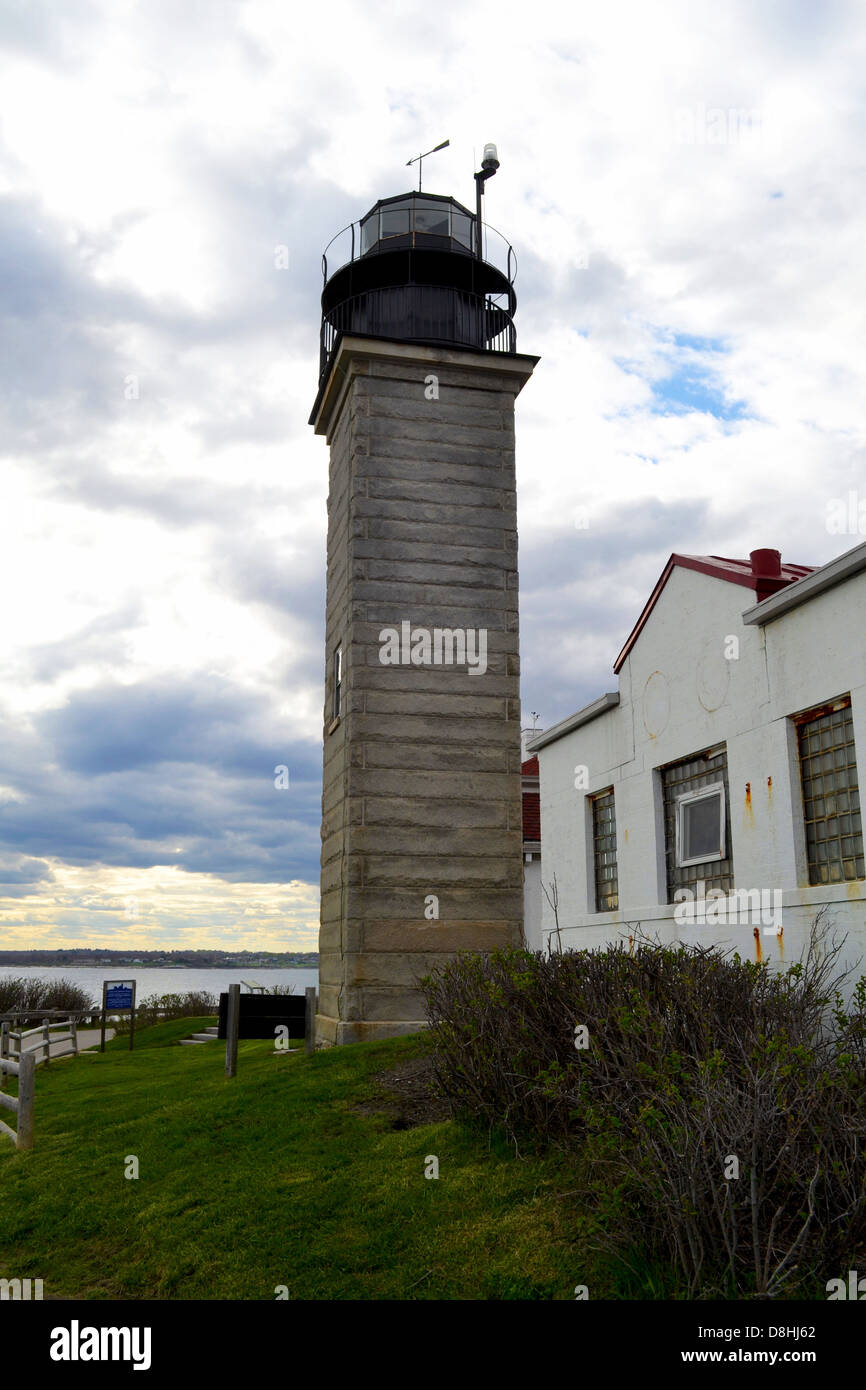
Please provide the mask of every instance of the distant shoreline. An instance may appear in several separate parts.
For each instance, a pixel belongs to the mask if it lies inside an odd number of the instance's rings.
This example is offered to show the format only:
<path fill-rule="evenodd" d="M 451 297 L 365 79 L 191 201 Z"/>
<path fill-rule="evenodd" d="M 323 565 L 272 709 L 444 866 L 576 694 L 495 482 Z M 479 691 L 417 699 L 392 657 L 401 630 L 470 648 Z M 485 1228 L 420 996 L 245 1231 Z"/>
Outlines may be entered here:
<path fill-rule="evenodd" d="M 0 952 L 0 969 L 37 967 L 90 970 L 104 966 L 127 969 L 168 970 L 222 969 L 229 970 L 245 969 L 252 970 L 285 969 L 289 968 L 314 969 L 318 967 L 319 959 L 318 953 L 306 953 L 282 957 L 270 960 L 256 960 L 223 958 L 218 960 L 205 960 L 151 961 L 144 958 L 119 957 L 107 955 L 75 960 L 59 958 L 52 952 L 26 954 L 22 953 Z"/>

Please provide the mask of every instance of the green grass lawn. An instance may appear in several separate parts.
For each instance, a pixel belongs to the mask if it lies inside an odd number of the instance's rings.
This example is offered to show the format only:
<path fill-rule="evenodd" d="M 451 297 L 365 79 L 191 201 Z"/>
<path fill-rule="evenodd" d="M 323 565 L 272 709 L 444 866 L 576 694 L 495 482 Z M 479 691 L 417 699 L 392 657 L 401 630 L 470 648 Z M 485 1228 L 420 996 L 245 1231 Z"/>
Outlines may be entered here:
<path fill-rule="evenodd" d="M 176 1042 L 216 1020 L 182 1019 L 139 1031 L 131 1055 L 125 1036 L 108 1043 L 105 1054 L 84 1055 L 37 1071 L 34 1151 L 20 1154 L 0 1135 L 0 1276 L 43 1278 L 46 1296 L 94 1299 L 273 1299 L 280 1284 L 296 1299 L 573 1299 L 575 1284 L 588 1284 L 591 1297 L 669 1297 L 645 1275 L 625 1275 L 594 1250 L 597 1227 L 566 1193 L 574 1184 L 560 1159 L 521 1157 L 493 1138 L 450 1121 L 397 1130 L 385 1114 L 363 1113 L 353 1107 L 377 1094 L 375 1074 L 421 1054 L 422 1036 L 356 1045 L 317 1053 L 274 1054 L 271 1041 L 240 1042 L 237 1078 L 225 1078 L 223 1044 L 181 1047 Z M 423 1176 L 428 1154 L 439 1157 L 439 1180 Z M 139 1179 L 123 1176 L 129 1154 L 139 1158 Z"/>

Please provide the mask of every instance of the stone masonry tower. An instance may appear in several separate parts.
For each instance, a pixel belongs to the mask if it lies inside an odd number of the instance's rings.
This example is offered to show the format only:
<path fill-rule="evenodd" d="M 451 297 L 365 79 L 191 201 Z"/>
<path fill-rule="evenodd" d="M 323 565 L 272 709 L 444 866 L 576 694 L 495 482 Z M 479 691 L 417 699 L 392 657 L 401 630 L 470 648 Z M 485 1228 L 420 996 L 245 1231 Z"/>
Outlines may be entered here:
<path fill-rule="evenodd" d="M 482 245 L 481 191 L 496 166 L 495 147 L 487 146 L 474 214 L 452 198 L 416 193 L 383 200 L 331 244 L 325 257 L 320 384 L 310 423 L 330 444 L 328 519 L 319 1011 L 316 1022 L 317 1046 L 328 1046 L 416 1031 L 426 1024 L 417 979 L 460 950 L 486 951 L 522 941 L 523 895 L 514 401 L 539 359 L 515 353 L 513 253 L 506 245 L 500 258 Z"/>

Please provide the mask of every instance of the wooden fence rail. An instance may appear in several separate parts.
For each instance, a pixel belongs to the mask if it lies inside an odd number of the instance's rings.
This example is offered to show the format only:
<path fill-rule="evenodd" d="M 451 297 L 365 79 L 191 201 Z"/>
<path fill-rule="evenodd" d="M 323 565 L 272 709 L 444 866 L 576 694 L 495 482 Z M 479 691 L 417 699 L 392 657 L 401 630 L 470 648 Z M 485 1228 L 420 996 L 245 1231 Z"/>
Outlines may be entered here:
<path fill-rule="evenodd" d="M 59 1019 L 46 1018 L 36 1027 L 21 1031 L 11 1030 L 8 1021 L 0 1022 L 0 1036 L 6 1039 L 4 1055 L 15 1060 L 25 1051 L 37 1055 L 36 1065 L 49 1064 L 51 1059 L 50 1052 L 51 1047 L 64 1043 L 71 1043 L 71 1047 L 55 1056 L 78 1055 L 78 1035 L 76 1018 L 72 1016 Z M 27 1040 L 41 1034 L 41 1040 L 35 1045 L 28 1045 Z M 52 1032 L 60 1027 L 68 1031 L 58 1034 Z"/>
<path fill-rule="evenodd" d="M 35 1078 L 36 1067 L 51 1063 L 50 1050 L 52 1045 L 71 1042 L 71 1048 L 59 1055 L 78 1055 L 77 1023 L 75 1016 L 62 1018 L 45 1017 L 37 1027 L 21 1031 L 13 1030 L 7 1015 L 0 1024 L 0 1109 L 12 1111 L 17 1117 L 17 1130 L 0 1119 L 0 1132 L 12 1138 L 18 1149 L 33 1149 Z M 18 1077 L 18 1095 L 14 1097 L 6 1094 L 9 1075 Z M 28 1041 L 39 1034 L 41 1039 L 37 1044 L 28 1046 Z M 58 1035 L 53 1031 L 60 1028 L 69 1030 Z"/>
<path fill-rule="evenodd" d="M 41 1025 L 46 1021 L 51 1023 L 58 1022 L 68 1022 L 74 1020 L 79 1027 L 85 1021 L 99 1016 L 99 1011 L 88 1008 L 83 1010 L 57 1009 L 44 1010 L 40 1009 L 19 1008 L 9 1011 L 0 1011 L 0 1027 L 5 1022 L 12 1028 L 28 1021 L 37 1022 Z"/>
<path fill-rule="evenodd" d="M 17 1117 L 17 1131 L 0 1119 L 0 1132 L 9 1136 L 20 1150 L 33 1149 L 33 1120 L 36 1060 L 35 1052 L 25 1051 L 17 1061 L 8 1056 L 9 1040 L 8 1025 L 3 1025 L 0 1034 L 0 1081 L 2 1085 L 0 1092 L 0 1107 L 13 1112 Z M 18 1093 L 16 1098 L 5 1094 L 6 1079 L 9 1074 L 18 1076 Z"/>

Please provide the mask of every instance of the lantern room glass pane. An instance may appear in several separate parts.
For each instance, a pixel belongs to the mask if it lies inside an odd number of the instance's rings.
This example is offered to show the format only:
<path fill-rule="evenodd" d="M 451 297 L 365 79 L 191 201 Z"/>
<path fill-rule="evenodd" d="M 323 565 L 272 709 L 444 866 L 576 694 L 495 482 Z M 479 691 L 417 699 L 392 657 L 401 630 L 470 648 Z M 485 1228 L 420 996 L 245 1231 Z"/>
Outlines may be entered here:
<path fill-rule="evenodd" d="M 361 249 L 363 253 L 369 250 L 379 238 L 379 216 L 377 212 L 367 218 L 361 225 Z"/>
<path fill-rule="evenodd" d="M 452 212 L 452 239 L 471 249 L 472 243 L 472 220 L 467 216 L 457 212 Z"/>
<path fill-rule="evenodd" d="M 384 239 L 388 237 L 400 235 L 408 235 L 410 228 L 410 211 L 408 206 L 390 208 L 381 212 L 381 238 Z"/>
<path fill-rule="evenodd" d="M 421 233 L 446 237 L 450 235 L 449 216 L 450 210 L 448 205 L 433 203 L 423 203 L 418 201 L 415 207 L 415 230 Z"/>

